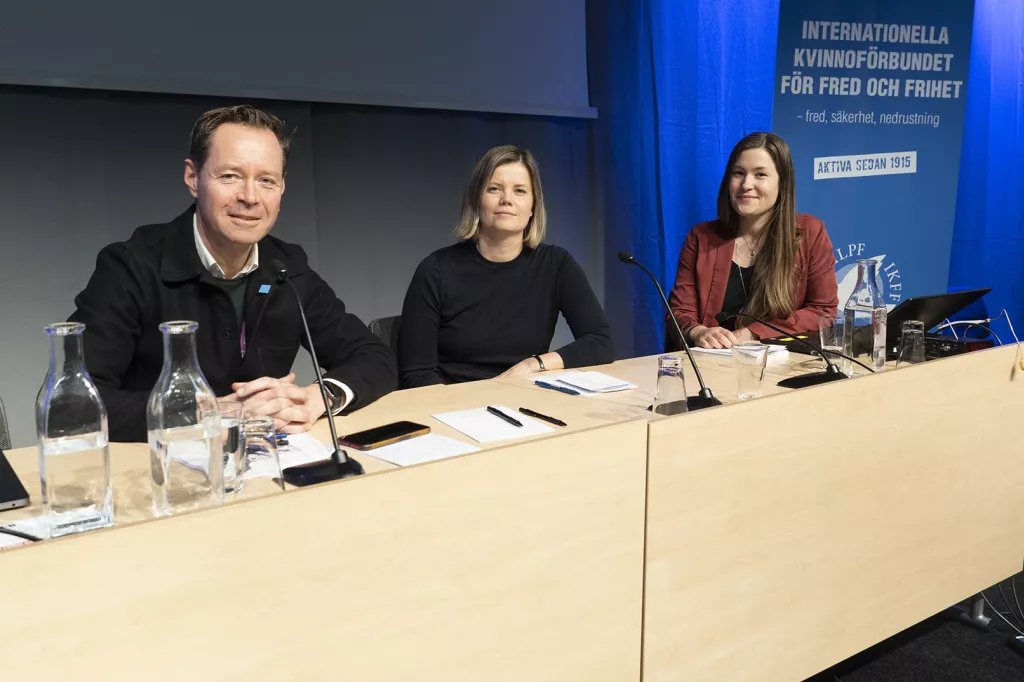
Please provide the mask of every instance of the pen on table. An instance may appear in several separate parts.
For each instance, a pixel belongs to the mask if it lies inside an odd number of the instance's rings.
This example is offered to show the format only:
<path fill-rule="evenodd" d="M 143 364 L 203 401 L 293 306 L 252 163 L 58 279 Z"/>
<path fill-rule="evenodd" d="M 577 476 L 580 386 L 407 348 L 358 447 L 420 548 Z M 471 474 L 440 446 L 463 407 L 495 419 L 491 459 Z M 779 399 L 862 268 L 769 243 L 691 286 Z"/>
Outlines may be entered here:
<path fill-rule="evenodd" d="M 573 395 L 580 395 L 580 392 L 570 388 L 560 386 L 542 381 L 534 381 L 535 385 L 544 388 L 554 390 Z"/>
<path fill-rule="evenodd" d="M 282 433 L 276 433 L 275 438 L 276 444 L 281 445 L 288 445 L 288 434 Z"/>
<path fill-rule="evenodd" d="M 561 427 L 567 427 L 566 423 L 558 419 L 539 413 L 528 408 L 520 407 L 519 411 L 524 414 Z"/>
<path fill-rule="evenodd" d="M 491 406 L 487 406 L 487 411 L 492 414 L 502 419 L 515 427 L 522 427 L 523 425 L 520 421 Z"/>

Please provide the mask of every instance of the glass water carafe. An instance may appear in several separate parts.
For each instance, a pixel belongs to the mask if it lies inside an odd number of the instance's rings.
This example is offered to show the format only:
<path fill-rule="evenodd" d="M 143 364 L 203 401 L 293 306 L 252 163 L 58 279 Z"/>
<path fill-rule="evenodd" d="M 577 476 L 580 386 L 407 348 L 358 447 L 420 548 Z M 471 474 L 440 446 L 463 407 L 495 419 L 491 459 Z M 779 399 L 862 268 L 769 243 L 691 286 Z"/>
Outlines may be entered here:
<path fill-rule="evenodd" d="M 883 371 L 886 359 L 886 331 L 887 311 L 878 281 L 878 262 L 872 259 L 857 260 L 858 276 L 856 286 L 844 309 L 844 353 L 877 371 Z M 850 363 L 851 374 L 866 374 L 865 370 L 857 364 Z"/>
<path fill-rule="evenodd" d="M 220 439 L 220 414 L 216 397 L 200 369 L 197 358 L 195 336 L 198 324 L 192 321 L 172 321 L 161 324 L 159 328 L 163 334 L 164 358 L 162 370 L 150 395 L 147 407 L 147 422 L 151 469 L 154 516 L 163 516 L 223 502 L 223 454 Z"/>
<path fill-rule="evenodd" d="M 687 397 L 683 371 L 682 358 L 672 355 L 667 355 L 658 357 L 658 372 L 656 393 L 652 411 L 658 414 L 667 415 L 681 414 L 687 412 Z"/>
<path fill-rule="evenodd" d="M 36 401 L 36 416 L 41 486 L 47 536 L 53 537 L 110 526 L 114 524 L 112 491 L 108 439 L 108 417 L 98 391 L 85 366 L 83 336 L 85 324 L 68 322 L 52 324 L 45 328 L 50 340 L 49 369 Z"/>

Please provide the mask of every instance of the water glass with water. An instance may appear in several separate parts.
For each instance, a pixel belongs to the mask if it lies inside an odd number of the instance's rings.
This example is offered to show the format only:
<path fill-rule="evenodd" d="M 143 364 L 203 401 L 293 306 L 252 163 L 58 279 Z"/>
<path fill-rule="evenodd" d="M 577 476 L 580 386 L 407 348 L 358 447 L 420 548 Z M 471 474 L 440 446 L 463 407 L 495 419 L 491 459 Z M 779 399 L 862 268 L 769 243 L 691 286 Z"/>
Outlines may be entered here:
<path fill-rule="evenodd" d="M 687 397 L 684 378 L 682 358 L 674 355 L 666 355 L 658 357 L 658 373 L 656 393 L 652 409 L 654 413 L 665 415 L 673 415 L 687 412 Z"/>
<path fill-rule="evenodd" d="M 243 440 L 242 433 L 243 402 L 228 398 L 222 398 L 217 401 L 220 409 L 220 424 L 221 444 L 224 462 L 224 487 L 225 493 L 235 492 L 236 488 L 240 488 L 241 481 Z"/>
<path fill-rule="evenodd" d="M 239 462 L 238 476 L 235 494 L 244 493 L 245 497 L 258 496 L 284 490 L 284 486 L 278 452 L 273 418 L 269 416 L 243 418 L 241 425 L 241 440 L 243 444 L 243 454 Z"/>
<path fill-rule="evenodd" d="M 925 362 L 926 356 L 924 330 L 924 325 L 922 321 L 914 320 L 903 321 L 897 356 L 897 367 L 907 364 L 917 364 Z"/>
<path fill-rule="evenodd" d="M 737 380 L 737 396 L 741 401 L 760 397 L 762 393 L 762 386 L 766 370 L 768 354 L 768 346 L 760 343 L 741 343 L 732 346 L 732 354 Z"/>

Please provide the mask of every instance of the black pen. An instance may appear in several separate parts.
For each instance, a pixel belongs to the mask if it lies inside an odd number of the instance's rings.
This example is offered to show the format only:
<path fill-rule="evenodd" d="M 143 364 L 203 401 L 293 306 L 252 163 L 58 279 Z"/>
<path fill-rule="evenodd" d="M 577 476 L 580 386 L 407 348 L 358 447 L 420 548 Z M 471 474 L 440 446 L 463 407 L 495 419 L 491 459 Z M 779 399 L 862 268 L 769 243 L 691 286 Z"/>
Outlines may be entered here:
<path fill-rule="evenodd" d="M 558 391 L 572 395 L 582 395 L 579 391 L 566 387 L 560 386 L 542 381 L 537 380 L 533 383 L 538 386 L 544 388 Z"/>
<path fill-rule="evenodd" d="M 492 414 L 502 419 L 515 427 L 522 427 L 523 425 L 520 421 L 491 406 L 487 406 L 487 411 Z"/>
<path fill-rule="evenodd" d="M 567 427 L 566 423 L 558 419 L 539 413 L 528 408 L 520 407 L 518 411 L 524 414 L 561 427 Z"/>

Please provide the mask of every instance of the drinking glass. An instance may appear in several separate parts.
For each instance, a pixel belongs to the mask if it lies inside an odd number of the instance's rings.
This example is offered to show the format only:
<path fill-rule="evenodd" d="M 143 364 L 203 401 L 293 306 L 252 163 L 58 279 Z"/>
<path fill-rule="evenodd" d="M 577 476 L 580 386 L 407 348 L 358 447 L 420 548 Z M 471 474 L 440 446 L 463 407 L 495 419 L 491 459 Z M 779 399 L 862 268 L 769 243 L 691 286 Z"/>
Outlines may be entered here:
<path fill-rule="evenodd" d="M 922 321 L 914 320 L 903 321 L 897 356 L 897 367 L 906 364 L 917 364 L 922 363 L 926 360 L 924 331 L 924 325 Z"/>
<path fill-rule="evenodd" d="M 820 344 L 823 351 L 822 355 L 827 357 L 835 363 L 842 372 L 849 373 L 848 361 L 839 354 L 843 353 L 844 341 L 844 316 L 841 315 L 837 317 L 823 316 L 818 318 Z"/>
<path fill-rule="evenodd" d="M 225 493 L 233 493 L 241 487 L 243 443 L 242 427 L 243 405 L 241 401 L 228 398 L 220 398 L 218 402 L 220 413 L 221 445 L 223 453 L 224 467 L 224 487 Z"/>
<path fill-rule="evenodd" d="M 269 416 L 243 418 L 241 424 L 241 437 L 243 449 L 236 493 L 244 493 L 246 497 L 257 496 L 284 490 L 283 478 L 280 465 L 273 418 Z"/>
<path fill-rule="evenodd" d="M 732 346 L 732 355 L 737 378 L 737 395 L 740 400 L 746 400 L 760 397 L 762 393 L 762 385 L 766 369 L 768 353 L 767 345 L 756 343 L 741 343 Z"/>
<path fill-rule="evenodd" d="M 666 355 L 658 357 L 658 376 L 656 393 L 652 411 L 657 414 L 668 415 L 680 414 L 688 411 L 687 400 L 682 362 L 682 358 L 674 355 Z"/>

